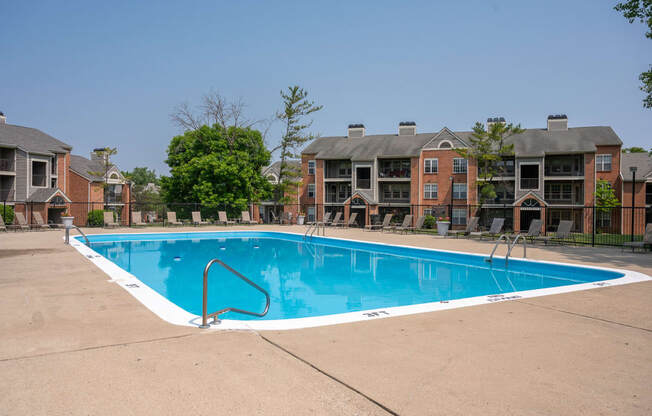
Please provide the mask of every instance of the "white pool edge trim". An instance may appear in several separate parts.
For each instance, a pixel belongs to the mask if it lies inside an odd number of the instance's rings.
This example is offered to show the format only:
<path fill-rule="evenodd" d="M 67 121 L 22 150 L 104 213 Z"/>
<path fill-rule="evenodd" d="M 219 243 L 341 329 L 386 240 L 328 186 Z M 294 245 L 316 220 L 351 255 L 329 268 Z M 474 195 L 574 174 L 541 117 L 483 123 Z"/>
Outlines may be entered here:
<path fill-rule="evenodd" d="M 602 281 L 491 295 L 487 295 L 439 302 L 433 302 L 311 317 L 274 320 L 254 320 L 250 321 L 223 319 L 219 325 L 213 325 L 210 329 L 229 330 L 288 330 L 348 323 L 460 308 L 519 299 L 523 299 L 633 283 L 652 280 L 652 278 L 642 273 L 621 269 L 531 259 L 513 258 L 537 263 L 579 267 L 622 273 L 624 277 Z M 111 278 L 109 282 L 115 282 L 163 320 L 176 325 L 198 327 L 201 323 L 201 316 L 191 314 L 170 301 L 134 276 L 79 241 L 79 236 L 74 236 L 71 240 L 71 245 Z M 94 235 L 111 236 L 161 234 L 225 233 L 242 232 L 256 232 L 276 234 L 288 234 L 302 236 L 300 233 L 273 231 L 237 229 L 239 230 L 132 233 L 86 234 L 90 236 Z M 318 237 L 327 239 L 431 251 L 487 257 L 483 254 L 423 247 L 393 244 L 335 237 Z M 506 258 L 495 256 L 496 261 Z"/>

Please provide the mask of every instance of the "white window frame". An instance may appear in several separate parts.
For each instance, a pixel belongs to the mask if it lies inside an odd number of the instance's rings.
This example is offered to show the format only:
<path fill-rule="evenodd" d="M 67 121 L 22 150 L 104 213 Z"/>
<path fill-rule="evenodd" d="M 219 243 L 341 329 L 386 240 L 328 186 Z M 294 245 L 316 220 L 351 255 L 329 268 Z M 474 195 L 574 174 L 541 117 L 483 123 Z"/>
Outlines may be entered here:
<path fill-rule="evenodd" d="M 315 175 L 316 167 L 316 161 L 314 160 L 309 160 L 308 163 L 308 175 Z"/>
<path fill-rule="evenodd" d="M 49 188 L 50 174 L 49 175 L 50 166 L 49 161 L 45 159 L 41 159 L 35 158 L 34 159 L 30 158 L 30 164 L 29 169 L 30 173 L 29 178 L 29 188 Z M 45 163 L 45 179 L 44 181 L 45 185 L 43 186 L 33 185 L 33 166 L 35 162 L 41 163 Z"/>
<path fill-rule="evenodd" d="M 424 159 L 424 173 L 427 174 L 434 174 L 438 173 L 438 158 L 426 158 L 428 159 Z"/>
<path fill-rule="evenodd" d="M 468 164 L 466 159 L 464 158 L 454 158 L 453 161 L 453 173 L 456 174 L 463 174 L 467 173 L 468 169 Z M 462 171 L 462 166 L 460 161 L 463 161 L 463 169 Z"/>
<path fill-rule="evenodd" d="M 453 190 L 452 188 L 453 195 L 453 199 L 466 200 L 468 196 L 467 195 L 467 184 L 465 183 L 453 183 Z M 458 189 L 463 186 L 463 192 L 456 192 L 455 190 L 456 186 Z"/>
<path fill-rule="evenodd" d="M 541 162 L 535 161 L 537 162 L 531 161 L 527 162 L 521 162 L 517 163 L 517 171 L 515 171 L 516 176 L 517 180 L 517 189 L 520 191 L 538 191 L 542 189 L 543 183 L 543 179 L 541 173 Z M 527 165 L 537 165 L 537 170 L 538 174 L 537 179 L 538 183 L 537 184 L 537 188 L 521 188 L 521 167 Z"/>
<path fill-rule="evenodd" d="M 466 219 L 467 215 L 466 208 L 453 208 L 452 211 L 451 220 L 453 225 L 466 225 Z M 458 214 L 457 216 L 455 215 Z"/>
<path fill-rule="evenodd" d="M 307 193 L 307 197 L 310 198 L 315 198 L 315 184 L 308 184 Z"/>
<path fill-rule="evenodd" d="M 423 214 L 424 216 L 428 216 L 428 215 L 432 216 L 432 209 L 428 208 L 427 208 L 423 210 Z"/>
<path fill-rule="evenodd" d="M 613 165 L 613 156 L 610 154 L 597 154 L 596 157 L 596 171 L 599 172 L 608 172 L 612 171 Z M 609 163 L 609 169 L 605 169 L 606 164 L 604 159 L 608 159 Z"/>
<path fill-rule="evenodd" d="M 424 184 L 424 199 L 438 199 L 438 184 L 436 183 L 428 183 Z"/>

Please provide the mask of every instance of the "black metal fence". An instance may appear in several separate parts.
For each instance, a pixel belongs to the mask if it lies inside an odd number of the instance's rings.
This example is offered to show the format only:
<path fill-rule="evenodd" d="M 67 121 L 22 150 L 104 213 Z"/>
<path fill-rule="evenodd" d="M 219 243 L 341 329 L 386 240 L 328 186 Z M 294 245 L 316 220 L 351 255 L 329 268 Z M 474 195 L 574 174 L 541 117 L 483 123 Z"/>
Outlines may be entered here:
<path fill-rule="evenodd" d="M 174 213 L 178 222 L 193 224 L 192 212 L 199 212 L 202 220 L 212 222 L 219 219 L 219 211 L 224 211 L 229 219 L 239 221 L 242 217 L 242 211 L 247 211 L 250 219 L 259 223 L 299 224 L 322 220 L 326 213 L 331 213 L 331 220 L 339 211 L 343 221 L 348 222 L 352 213 L 357 213 L 355 222 L 350 225 L 359 227 L 381 222 L 387 213 L 393 213 L 392 224 L 402 223 L 406 215 L 413 215 L 413 226 L 419 216 L 430 216 L 422 232 L 434 229 L 437 219 L 450 220 L 452 229 L 465 229 L 470 217 L 478 217 L 480 230 L 488 230 L 494 218 L 505 218 L 504 232 L 526 232 L 533 218 L 543 220 L 542 235 L 554 234 L 561 220 L 573 221 L 572 234 L 564 239 L 570 243 L 596 246 L 600 245 L 619 246 L 628 241 L 641 241 L 644 237 L 646 224 L 652 223 L 652 206 L 638 207 L 614 207 L 578 206 L 515 207 L 511 205 L 450 205 L 383 204 L 378 206 L 330 204 L 286 204 L 260 203 L 207 205 L 199 203 L 165 203 L 131 202 L 120 204 L 107 204 L 98 202 L 42 203 L 15 201 L 1 201 L 0 212 L 6 223 L 16 222 L 13 212 L 21 213 L 28 225 L 36 225 L 40 217 L 45 223 L 60 224 L 62 215 L 67 214 L 75 217 L 74 223 L 78 226 L 103 226 L 102 216 L 96 213 L 94 222 L 92 211 L 113 211 L 115 220 L 122 226 L 134 226 L 132 213 L 139 212 L 142 221 L 148 225 L 168 225 L 168 213 Z"/>

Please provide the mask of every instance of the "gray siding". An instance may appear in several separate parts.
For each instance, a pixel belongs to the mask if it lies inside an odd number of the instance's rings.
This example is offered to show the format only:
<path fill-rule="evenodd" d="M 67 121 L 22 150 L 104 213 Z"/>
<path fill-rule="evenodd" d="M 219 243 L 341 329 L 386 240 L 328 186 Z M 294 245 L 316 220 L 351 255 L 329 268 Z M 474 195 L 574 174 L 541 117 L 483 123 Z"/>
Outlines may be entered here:
<path fill-rule="evenodd" d="M 529 192 L 534 192 L 542 198 L 544 186 L 543 182 L 544 164 L 544 157 L 538 158 L 516 158 L 516 168 L 515 199 L 517 200 Z M 530 164 L 533 163 L 539 163 L 539 188 L 534 190 L 520 190 L 520 173 L 522 164 Z"/>
<path fill-rule="evenodd" d="M 25 201 L 27 198 L 28 173 L 27 154 L 23 151 L 17 149 L 16 158 L 16 175 L 15 184 L 16 188 L 15 199 L 18 201 Z"/>

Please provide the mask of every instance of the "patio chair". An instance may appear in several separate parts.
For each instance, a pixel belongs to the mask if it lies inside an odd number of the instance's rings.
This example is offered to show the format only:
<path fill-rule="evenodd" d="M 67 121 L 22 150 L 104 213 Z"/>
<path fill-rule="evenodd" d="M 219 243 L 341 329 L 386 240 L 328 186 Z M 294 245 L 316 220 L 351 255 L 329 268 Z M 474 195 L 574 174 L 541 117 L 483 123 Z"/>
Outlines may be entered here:
<path fill-rule="evenodd" d="M 208 221 L 203 221 L 201 215 L 202 214 L 198 211 L 194 211 L 190 214 L 192 215 L 192 219 L 193 225 L 197 226 L 200 225 L 208 225 L 211 223 Z"/>
<path fill-rule="evenodd" d="M 6 232 L 7 230 L 7 228 L 4 222 L 2 215 L 0 215 L 0 230 Z"/>
<path fill-rule="evenodd" d="M 249 211 L 242 211 L 241 214 L 241 220 L 240 222 L 244 224 L 251 224 L 249 225 L 257 224 L 257 222 L 252 220 L 251 220 L 250 216 Z"/>
<path fill-rule="evenodd" d="M 281 224 L 286 224 L 290 225 L 292 222 L 292 213 L 290 212 L 283 212 L 281 215 Z"/>
<path fill-rule="evenodd" d="M 392 231 L 403 232 L 407 233 L 412 227 L 412 225 L 413 215 L 406 215 L 404 218 L 403 223 L 399 226 L 391 227 Z"/>
<path fill-rule="evenodd" d="M 373 230 L 381 230 L 381 231 L 386 228 L 390 226 L 389 225 L 393 216 L 393 214 L 389 213 L 390 214 L 386 214 L 382 223 L 383 224 L 372 224 L 365 226 L 365 229 L 372 231 Z"/>
<path fill-rule="evenodd" d="M 346 225 L 348 227 L 346 228 L 355 227 L 357 224 L 357 218 L 358 214 L 359 213 L 355 212 L 351 214 L 348 221 Z"/>
<path fill-rule="evenodd" d="M 407 230 L 409 231 L 416 232 L 422 229 L 425 221 L 425 216 L 419 216 L 414 227 L 408 227 Z"/>
<path fill-rule="evenodd" d="M 110 211 L 105 211 L 103 214 L 103 222 L 105 227 L 118 227 L 119 225 L 114 219 L 114 212 Z"/>
<path fill-rule="evenodd" d="M 34 213 L 33 211 L 33 216 L 36 222 L 36 224 L 32 224 L 32 228 L 42 229 L 46 229 L 50 230 L 53 229 L 49 226 L 50 225 L 45 223 L 40 212 L 36 211 Z"/>
<path fill-rule="evenodd" d="M 271 220 L 271 224 L 272 223 L 280 224 L 280 220 L 276 215 L 274 211 L 270 211 Z"/>
<path fill-rule="evenodd" d="M 21 212 L 15 212 L 14 217 L 14 228 L 24 230 L 30 230 L 30 226 L 29 225 L 26 221 L 23 213 Z"/>
<path fill-rule="evenodd" d="M 501 233 L 505 220 L 504 218 L 494 218 L 490 227 L 489 231 L 471 232 L 468 235 L 471 237 L 476 237 L 474 236 L 480 237 L 481 241 L 484 237 L 493 238 L 498 237 Z"/>
<path fill-rule="evenodd" d="M 341 217 L 342 219 L 342 212 L 336 212 L 334 219 L 329 223 L 325 225 L 336 226 L 340 225 L 340 222 L 342 222 Z"/>
<path fill-rule="evenodd" d="M 143 222 L 142 221 L 142 215 L 141 211 L 135 211 L 131 213 L 132 221 L 132 226 L 144 226 L 147 225 Z"/>
<path fill-rule="evenodd" d="M 332 223 L 332 221 L 330 219 L 332 213 L 330 212 L 328 212 L 324 214 L 322 222 L 325 225 L 331 225 Z"/>
<path fill-rule="evenodd" d="M 460 236 L 466 236 L 477 232 L 478 223 L 479 221 L 479 217 L 471 217 L 468 222 L 466 228 L 463 230 L 450 230 L 448 231 L 448 235 L 455 236 L 456 238 Z"/>
<path fill-rule="evenodd" d="M 652 247 L 652 223 L 648 223 L 646 226 L 645 232 L 643 237 L 643 241 L 629 242 L 624 242 L 622 247 L 622 251 L 624 251 L 625 247 L 631 247 L 633 253 L 636 248 L 641 248 L 644 252 L 647 245 L 648 246 Z"/>
<path fill-rule="evenodd" d="M 168 211 L 167 214 L 167 225 L 172 225 L 179 226 L 183 225 L 181 221 L 178 221 L 176 216 L 176 212 L 172 211 Z"/>
<path fill-rule="evenodd" d="M 540 236 L 533 239 L 533 241 L 543 241 L 546 246 L 550 242 L 556 242 L 560 244 L 564 243 L 564 240 L 572 239 L 571 230 L 573 225 L 573 221 L 566 220 L 562 220 L 559 224 L 557 230 L 553 236 Z"/>
<path fill-rule="evenodd" d="M 227 215 L 225 211 L 219 211 L 218 214 L 218 221 L 215 223 L 226 225 L 224 226 L 235 224 L 236 222 L 227 218 Z"/>
<path fill-rule="evenodd" d="M 535 241 L 533 240 L 539 237 L 540 237 L 542 224 L 542 220 L 538 219 L 533 219 L 530 223 L 527 233 L 519 233 L 528 240 Z"/>

